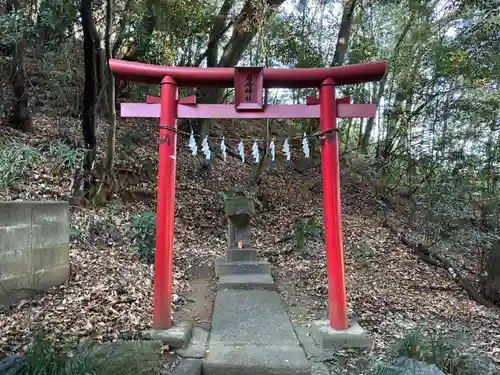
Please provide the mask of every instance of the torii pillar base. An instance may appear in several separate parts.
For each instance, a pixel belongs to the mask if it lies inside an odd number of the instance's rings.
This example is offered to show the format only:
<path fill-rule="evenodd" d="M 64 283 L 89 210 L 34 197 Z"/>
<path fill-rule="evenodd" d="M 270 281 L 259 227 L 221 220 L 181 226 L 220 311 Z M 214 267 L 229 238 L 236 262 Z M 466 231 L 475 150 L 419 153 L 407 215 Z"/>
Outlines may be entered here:
<path fill-rule="evenodd" d="M 350 322 L 348 328 L 344 330 L 337 330 L 331 327 L 329 320 L 322 320 L 320 321 L 315 321 L 311 328 L 311 334 L 317 346 L 323 350 L 331 350 L 345 348 L 369 348 L 371 345 L 371 341 L 366 332 L 357 322 Z"/>

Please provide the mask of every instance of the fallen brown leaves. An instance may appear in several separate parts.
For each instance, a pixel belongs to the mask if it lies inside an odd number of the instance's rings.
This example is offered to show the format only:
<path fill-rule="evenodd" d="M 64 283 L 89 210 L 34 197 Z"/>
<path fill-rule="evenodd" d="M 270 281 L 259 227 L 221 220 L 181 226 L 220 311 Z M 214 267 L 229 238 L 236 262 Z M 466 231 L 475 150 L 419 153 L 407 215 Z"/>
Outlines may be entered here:
<path fill-rule="evenodd" d="M 346 276 L 349 314 L 368 330 L 374 341 L 373 356 L 381 356 L 395 339 L 421 324 L 432 332 L 461 338 L 499 363 L 500 359 L 500 316 L 498 312 L 476 304 L 440 270 L 419 262 L 375 217 L 369 203 L 370 192 L 360 185 L 344 179 L 343 202 L 343 226 Z M 75 340 L 90 337 L 105 341 L 127 334 L 134 335 L 151 324 L 153 270 L 126 251 L 128 222 L 133 213 L 144 210 L 155 211 L 155 201 L 122 202 L 118 191 L 114 201 L 104 207 L 92 209 L 73 208 L 71 214 L 72 228 L 81 234 L 73 244 L 71 254 L 72 278 L 70 282 L 30 301 L 22 301 L 0 316 L 0 349 L 13 350 L 27 342 L 29 335 L 38 327 L 47 329 L 54 337 Z M 299 254 L 291 248 L 291 243 L 275 244 L 298 216 L 315 213 L 321 218 L 322 206 L 321 181 L 318 167 L 307 163 L 301 175 L 283 161 L 270 166 L 262 181 L 263 188 L 269 196 L 270 208 L 260 213 L 253 222 L 254 243 L 274 265 L 278 284 L 293 320 L 303 322 L 326 316 L 328 291 L 323 245 L 319 242 L 308 245 L 318 253 L 311 255 Z M 174 309 L 182 305 L 189 286 L 186 274 L 190 267 L 213 259 L 222 253 L 226 245 L 225 224 L 219 192 L 236 184 L 249 186 L 256 166 L 230 158 L 225 164 L 217 158 L 210 169 L 201 168 L 202 162 L 188 153 L 186 139 L 179 139 L 176 215 L 176 235 L 174 289 L 176 294 Z M 156 121 L 133 121 L 121 119 L 118 130 L 117 167 L 133 171 L 139 176 L 135 182 L 127 182 L 127 189 L 139 188 L 148 191 L 154 196 L 156 182 L 147 180 L 145 170 L 152 165 L 152 175 L 156 175 Z M 3 198 L 54 199 L 68 199 L 71 173 L 56 175 L 52 173 L 54 165 L 44 164 Z M 9 133 L 25 143 L 42 143 L 58 137 L 57 132 L 47 119 L 43 119 L 33 137 Z M 232 124 L 223 131 L 228 138 L 242 135 L 263 137 L 265 127 Z M 125 144 L 124 139 L 133 135 L 137 138 L 133 145 Z M 102 124 L 99 144 L 103 145 L 106 127 Z M 219 130 L 225 123 L 217 123 Z"/>

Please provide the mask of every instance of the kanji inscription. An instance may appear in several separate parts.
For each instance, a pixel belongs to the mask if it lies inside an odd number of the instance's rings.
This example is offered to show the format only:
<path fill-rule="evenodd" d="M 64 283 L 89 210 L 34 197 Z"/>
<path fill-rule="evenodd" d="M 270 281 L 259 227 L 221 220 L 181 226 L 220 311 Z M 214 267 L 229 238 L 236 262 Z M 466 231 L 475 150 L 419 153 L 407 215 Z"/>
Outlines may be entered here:
<path fill-rule="evenodd" d="M 263 68 L 257 67 L 237 67 L 235 70 L 235 108 L 238 110 L 262 110 L 263 108 L 262 98 L 263 84 Z"/>

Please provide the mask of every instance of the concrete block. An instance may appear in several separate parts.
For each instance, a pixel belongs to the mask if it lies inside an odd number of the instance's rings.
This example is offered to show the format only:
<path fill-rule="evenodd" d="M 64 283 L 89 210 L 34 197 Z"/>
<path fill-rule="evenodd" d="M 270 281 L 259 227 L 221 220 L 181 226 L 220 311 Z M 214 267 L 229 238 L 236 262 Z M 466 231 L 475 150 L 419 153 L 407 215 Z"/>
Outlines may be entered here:
<path fill-rule="evenodd" d="M 31 266 L 33 271 L 37 271 L 43 269 L 48 269 L 60 266 L 69 264 L 69 245 L 68 244 L 64 245 L 60 245 L 47 248 L 39 249 L 33 249 L 31 253 Z"/>
<path fill-rule="evenodd" d="M 191 338 L 189 342 L 185 348 L 177 350 L 176 353 L 179 356 L 185 358 L 204 358 L 206 355 L 209 335 L 208 331 L 200 327 L 193 327 L 192 332 Z"/>
<path fill-rule="evenodd" d="M 45 269 L 34 272 L 31 273 L 32 281 L 32 289 L 39 291 L 45 291 L 49 289 L 54 286 L 58 286 L 65 283 L 69 279 L 70 271 L 70 266 L 67 264 L 48 269 Z"/>
<path fill-rule="evenodd" d="M 203 362 L 203 366 L 202 370 L 204 375 L 253 375 L 257 374 L 262 375 L 311 375 L 310 365 L 306 359 L 303 351 L 297 346 L 265 345 L 241 345 L 235 344 L 233 345 L 211 347 L 208 355 Z"/>
<path fill-rule="evenodd" d="M 7 202 L 3 201 L 5 202 L 0 202 L 0 227 L 12 226 L 16 226 L 31 225 L 31 206 L 27 202 L 21 201 Z"/>
<path fill-rule="evenodd" d="M 166 330 L 151 329 L 144 332 L 143 335 L 145 339 L 154 340 L 159 340 L 175 349 L 181 349 L 185 347 L 188 343 L 191 337 L 192 332 L 192 328 L 191 324 L 187 323 L 182 323 L 178 325 Z"/>
<path fill-rule="evenodd" d="M 274 281 L 270 273 L 264 274 L 244 274 L 224 275 L 219 278 L 219 288 L 222 289 L 256 289 L 271 290 L 275 290 L 275 286 Z"/>
<path fill-rule="evenodd" d="M 171 375 L 201 375 L 202 371 L 202 360 L 198 359 L 184 359 L 177 365 L 171 373 Z"/>
<path fill-rule="evenodd" d="M 234 274 L 254 274 L 271 273 L 271 267 L 270 263 L 264 260 L 250 261 L 230 262 L 223 260 L 215 260 L 215 269 L 216 277 L 219 277 L 223 275 Z"/>
<path fill-rule="evenodd" d="M 228 262 L 241 261 L 256 261 L 257 259 L 257 250 L 255 249 L 239 249 L 231 248 L 227 250 L 226 251 L 226 259 Z"/>
<path fill-rule="evenodd" d="M 0 306 L 7 306 L 11 303 L 20 300 L 18 299 L 26 298 L 35 294 L 37 291 L 31 289 L 32 278 L 31 274 L 21 274 L 23 275 L 18 275 L 4 278 L 0 278 Z"/>
<path fill-rule="evenodd" d="M 27 224 L 25 225 L 12 226 L 0 227 L 0 254 L 4 251 L 30 251 L 31 247 L 31 226 Z"/>
<path fill-rule="evenodd" d="M 305 352 L 308 359 L 314 361 L 325 361 L 333 359 L 333 350 L 325 350 L 317 346 L 315 341 L 312 336 L 311 332 L 311 328 L 300 326 L 294 327 L 297 336 Z"/>
<path fill-rule="evenodd" d="M 68 216 L 69 206 L 68 202 L 60 201 L 41 201 L 39 202 L 30 202 L 31 206 L 32 224 L 35 225 L 50 223 L 63 223 L 67 224 L 69 221 Z"/>
<path fill-rule="evenodd" d="M 349 327 L 345 330 L 336 330 L 330 327 L 329 321 L 325 320 L 320 321 L 314 321 L 312 328 L 312 334 L 314 339 L 318 346 L 322 349 L 356 348 L 367 348 L 371 346 L 371 341 L 368 336 L 361 326 L 355 322 L 350 322 Z"/>
<path fill-rule="evenodd" d="M 33 225 L 31 230 L 32 236 L 32 249 L 39 249 L 48 248 L 56 245 L 69 244 L 69 228 L 67 223 L 51 222 L 53 223 L 48 223 L 36 225 Z"/>
<path fill-rule="evenodd" d="M 285 310 L 280 297 L 276 292 L 263 290 L 221 290 L 217 292 L 212 318 L 212 326 L 210 340 L 210 346 L 221 345 L 237 345 L 241 343 L 256 345 L 264 345 L 269 344 L 283 346 L 300 345 Z"/>
<path fill-rule="evenodd" d="M 31 255 L 29 251 L 12 251 L 1 254 L 0 259 L 0 279 L 14 276 L 27 273 L 27 274 L 31 273 L 31 262 L 30 255 Z"/>

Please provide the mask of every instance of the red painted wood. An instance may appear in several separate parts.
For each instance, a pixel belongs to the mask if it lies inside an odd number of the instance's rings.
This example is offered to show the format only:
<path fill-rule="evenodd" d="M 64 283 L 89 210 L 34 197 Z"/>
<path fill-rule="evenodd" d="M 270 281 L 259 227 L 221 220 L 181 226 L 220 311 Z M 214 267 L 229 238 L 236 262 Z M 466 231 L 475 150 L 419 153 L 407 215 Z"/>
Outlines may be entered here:
<path fill-rule="evenodd" d="M 338 133 L 334 131 L 326 134 L 320 142 L 321 152 L 322 179 L 323 187 L 324 224 L 326 255 L 326 262 L 328 285 L 328 297 L 330 320 L 330 326 L 337 330 L 344 330 L 348 328 L 348 322 L 342 241 L 340 189 L 339 144 Z M 337 129 L 336 121 L 338 114 L 335 107 L 350 106 L 345 104 L 334 105 L 335 97 L 335 82 L 330 78 L 325 80 L 320 88 L 320 108 L 321 112 L 320 125 L 320 131 L 325 132 Z"/>
<path fill-rule="evenodd" d="M 320 103 L 320 99 L 315 97 L 310 96 L 306 96 L 306 104 L 309 105 L 319 105 Z M 349 104 L 350 102 L 350 97 L 340 97 L 342 98 L 337 98 L 336 101 L 337 104 Z"/>
<path fill-rule="evenodd" d="M 174 228 L 175 193 L 176 171 L 176 143 L 177 133 L 173 130 L 161 127 L 159 132 L 158 171 L 156 238 L 155 265 L 154 287 L 153 329 L 167 329 L 171 327 L 171 307 L 173 260 Z M 161 104 L 144 104 L 150 106 L 161 107 L 160 118 L 160 124 L 176 128 L 177 88 L 176 82 L 167 76 L 162 80 L 161 91 Z"/>
<path fill-rule="evenodd" d="M 235 108 L 238 110 L 263 110 L 263 67 L 235 67 L 234 72 L 235 100 Z"/>
<path fill-rule="evenodd" d="M 177 103 L 182 104 L 187 104 L 185 105 L 192 104 L 196 104 L 196 96 L 192 95 L 193 96 L 184 97 L 177 100 Z M 159 104 L 160 102 L 160 97 L 146 95 L 146 103 L 149 104 Z"/>
<path fill-rule="evenodd" d="M 263 88 L 296 88 L 319 87 L 323 80 L 330 77 L 339 85 L 354 84 L 381 80 L 388 66 L 386 61 L 375 61 L 369 63 L 322 68 L 263 68 Z M 201 87 L 234 87 L 234 68 L 177 67 L 153 65 L 116 59 L 110 59 L 109 64 L 112 71 L 118 79 L 137 82 L 159 84 L 162 78 L 167 75 L 171 76 L 180 86 Z"/>
<path fill-rule="evenodd" d="M 180 104 L 188 105 L 192 105 L 197 104 L 196 100 L 196 96 L 195 95 L 191 95 L 191 96 L 184 97 L 177 100 L 179 101 L 176 101 Z"/>
<path fill-rule="evenodd" d="M 247 119 L 270 118 L 319 118 L 320 112 L 318 106 L 313 106 L 301 104 L 291 105 L 268 105 L 261 111 L 251 111 L 249 112 L 236 110 L 233 105 L 227 104 L 199 104 L 193 105 L 179 104 L 177 107 L 177 118 L 236 118 Z M 121 103 L 121 117 L 135 117 L 158 118 L 160 111 L 160 106 L 157 104 L 135 103 Z M 376 104 L 337 104 L 337 114 L 339 118 L 357 118 L 374 117 L 376 113 Z"/>
<path fill-rule="evenodd" d="M 319 98 L 310 96 L 306 96 L 306 104 L 309 105 L 319 105 L 320 103 L 320 102 Z"/>
<path fill-rule="evenodd" d="M 146 103 L 151 104 L 159 104 L 160 102 L 160 97 L 153 96 L 147 95 L 146 96 Z"/>

